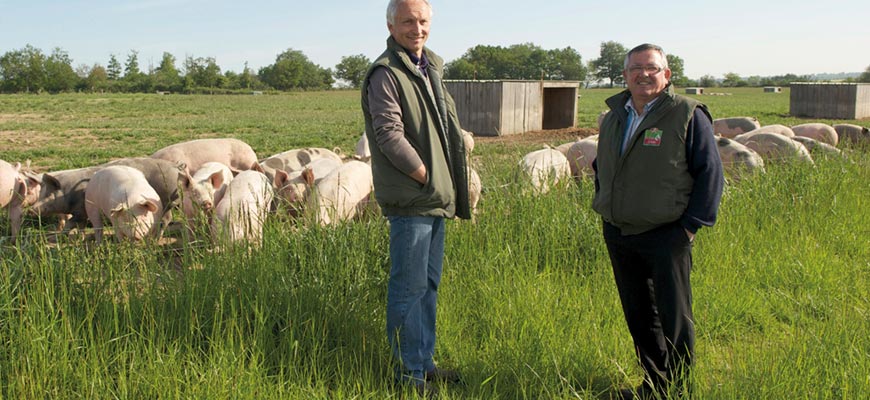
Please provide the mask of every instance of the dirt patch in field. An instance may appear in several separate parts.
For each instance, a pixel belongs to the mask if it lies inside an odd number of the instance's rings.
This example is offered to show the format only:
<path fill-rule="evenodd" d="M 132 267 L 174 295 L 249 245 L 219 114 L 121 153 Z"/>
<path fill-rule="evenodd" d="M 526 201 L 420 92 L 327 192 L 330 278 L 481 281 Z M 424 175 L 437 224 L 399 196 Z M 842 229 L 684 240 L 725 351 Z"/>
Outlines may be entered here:
<path fill-rule="evenodd" d="M 497 136 L 475 136 L 475 143 L 493 143 L 515 145 L 522 145 L 545 144 L 556 146 L 565 143 L 575 141 L 582 138 L 597 134 L 598 130 L 591 128 L 567 128 L 563 129 L 541 130 L 527 132 L 520 134 Z"/>

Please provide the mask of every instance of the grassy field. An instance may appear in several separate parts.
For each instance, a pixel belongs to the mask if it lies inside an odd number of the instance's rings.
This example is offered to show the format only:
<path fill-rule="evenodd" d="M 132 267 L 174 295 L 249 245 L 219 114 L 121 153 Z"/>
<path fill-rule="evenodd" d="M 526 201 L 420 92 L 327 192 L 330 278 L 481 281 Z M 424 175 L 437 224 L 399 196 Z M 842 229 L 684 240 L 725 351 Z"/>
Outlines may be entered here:
<path fill-rule="evenodd" d="M 174 246 L 108 243 L 98 246 L 77 236 L 54 239 L 49 221 L 28 220 L 20 247 L 0 237 L 0 398 L 177 398 L 374 399 L 399 398 L 401 393 L 392 387 L 389 351 L 384 334 L 384 311 L 389 264 L 386 223 L 377 216 L 326 229 L 277 216 L 268 221 L 262 250 L 214 252 L 207 241 L 180 241 Z M 697 332 L 695 387 L 698 399 L 855 399 L 870 393 L 870 168 L 867 148 L 850 152 L 846 158 L 817 158 L 815 167 L 772 163 L 764 174 L 728 184 L 716 227 L 701 230 L 696 240 L 692 278 Z M 545 143 L 558 144 L 572 134 L 539 132 L 511 140 L 479 139 L 474 160 L 486 188 L 476 222 L 450 221 L 439 311 L 437 362 L 465 374 L 464 386 L 442 388 L 442 399 L 606 399 L 615 388 L 639 384 L 640 374 L 618 301 L 597 215 L 591 210 L 592 182 L 567 183 L 544 196 L 529 196 L 513 179 L 513 167 L 523 154 Z M 350 153 L 363 127 L 358 93 L 336 91 L 267 96 L 85 95 L 0 96 L 0 160 L 29 160 L 40 171 L 93 165 L 116 157 L 146 155 L 165 145 L 192 138 L 230 136 L 246 140 L 261 157 L 299 146 L 340 147 Z M 714 117 L 754 115 L 764 124 L 812 122 L 788 117 L 788 94 L 763 94 L 760 89 L 727 89 L 732 95 L 696 96 L 709 105 Z M 591 129 L 611 90 L 581 90 L 579 126 Z M 8 220 L 0 220 L 0 236 L 9 234 Z"/>

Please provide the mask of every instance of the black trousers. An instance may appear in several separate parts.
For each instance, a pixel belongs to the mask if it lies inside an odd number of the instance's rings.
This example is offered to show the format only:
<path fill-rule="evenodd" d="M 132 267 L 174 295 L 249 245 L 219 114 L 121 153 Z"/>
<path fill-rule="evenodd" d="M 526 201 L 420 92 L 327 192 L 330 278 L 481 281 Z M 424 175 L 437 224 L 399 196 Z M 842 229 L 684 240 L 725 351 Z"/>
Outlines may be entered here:
<path fill-rule="evenodd" d="M 623 236 L 618 228 L 605 221 L 603 232 L 624 314 L 640 363 L 646 374 L 647 382 L 654 389 L 661 392 L 667 391 L 669 386 L 678 387 L 688 383 L 687 379 L 693 356 L 695 340 L 690 279 L 690 272 L 692 268 L 691 244 L 682 226 L 676 222 L 640 234 Z"/>

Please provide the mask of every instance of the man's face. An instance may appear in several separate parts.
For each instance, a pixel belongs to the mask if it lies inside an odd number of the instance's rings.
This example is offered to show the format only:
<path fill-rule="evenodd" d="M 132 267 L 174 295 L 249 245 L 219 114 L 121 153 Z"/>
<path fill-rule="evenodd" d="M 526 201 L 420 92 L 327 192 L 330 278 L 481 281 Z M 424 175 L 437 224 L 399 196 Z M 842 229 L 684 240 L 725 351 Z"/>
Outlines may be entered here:
<path fill-rule="evenodd" d="M 657 51 L 653 50 L 645 50 L 631 55 L 629 59 L 628 68 L 622 72 L 628 87 L 628 88 L 635 102 L 642 105 L 651 101 L 664 91 L 670 79 L 671 73 L 670 69 L 663 69 L 664 61 L 661 54 Z"/>
<path fill-rule="evenodd" d="M 409 0 L 399 4 L 396 12 L 394 24 L 387 24 L 391 35 L 397 43 L 420 58 L 424 46 L 428 38 L 431 15 L 431 9 L 426 3 L 420 0 Z"/>

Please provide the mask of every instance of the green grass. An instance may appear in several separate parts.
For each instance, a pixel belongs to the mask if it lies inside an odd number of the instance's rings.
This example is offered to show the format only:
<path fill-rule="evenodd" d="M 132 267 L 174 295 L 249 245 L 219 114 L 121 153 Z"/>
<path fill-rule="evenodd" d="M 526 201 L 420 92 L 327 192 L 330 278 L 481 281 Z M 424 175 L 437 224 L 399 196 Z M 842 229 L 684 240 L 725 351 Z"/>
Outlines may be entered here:
<path fill-rule="evenodd" d="M 386 287 L 389 267 L 386 223 L 372 215 L 361 221 L 325 229 L 275 217 L 268 221 L 262 249 L 215 252 L 206 241 L 194 241 L 165 246 L 85 242 L 75 236 L 54 242 L 48 225 L 28 219 L 25 240 L 17 248 L 0 238 L 0 398 L 218 398 L 379 399 L 400 397 L 390 384 L 392 368 L 384 331 Z M 861 149 L 844 158 L 816 159 L 816 166 L 771 164 L 764 173 L 728 185 L 717 226 L 700 230 L 694 252 L 693 289 L 697 332 L 696 395 L 702 399 L 854 399 L 870 391 L 870 215 L 870 155 Z M 597 215 L 591 210 L 592 182 L 568 183 L 543 196 L 531 196 L 513 181 L 513 167 L 522 154 L 540 145 L 477 144 L 475 161 L 486 188 L 476 222 L 449 221 L 443 284 L 440 291 L 437 361 L 462 370 L 467 384 L 442 390 L 442 399 L 605 399 L 612 389 L 639 383 L 640 373 L 619 305 Z M 203 136 L 229 135 L 244 138 L 261 156 L 305 145 L 351 148 L 363 127 L 356 92 L 318 92 L 276 96 L 185 96 L 123 95 L 0 96 L 0 159 L 13 161 L 28 158 L 45 169 L 88 165 L 121 155 L 145 155 L 168 143 Z M 715 116 L 758 115 L 763 124 L 782 123 L 784 110 L 760 95 L 735 91 L 732 96 L 701 96 Z M 603 99 L 613 90 L 583 90 L 580 105 L 580 125 L 593 127 Z M 10 137 L 47 143 L 38 150 L 6 141 Z M 48 143 L 61 136 L 73 138 L 75 146 Z M 100 137 L 86 146 L 80 143 L 88 134 Z M 4 217 L 0 232 L 9 231 Z"/>

